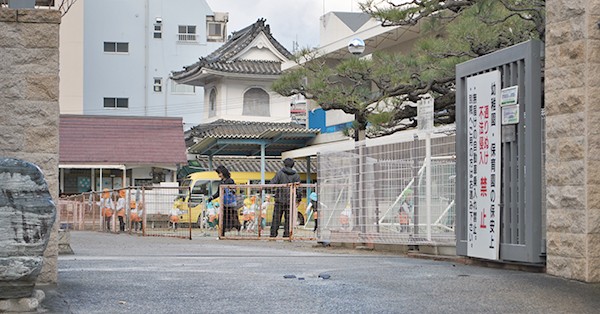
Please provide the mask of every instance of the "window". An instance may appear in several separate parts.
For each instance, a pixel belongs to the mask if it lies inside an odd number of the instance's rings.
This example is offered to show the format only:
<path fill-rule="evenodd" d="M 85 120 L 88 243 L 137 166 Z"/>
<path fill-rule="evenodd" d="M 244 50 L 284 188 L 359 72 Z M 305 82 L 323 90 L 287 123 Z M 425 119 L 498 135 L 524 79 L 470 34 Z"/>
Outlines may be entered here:
<path fill-rule="evenodd" d="M 111 98 L 113 97 L 107 98 L 105 96 L 104 101 L 104 108 L 128 108 L 128 98 Z"/>
<path fill-rule="evenodd" d="M 212 117 L 216 115 L 216 92 L 214 88 L 213 88 L 210 93 L 209 96 L 209 117 Z"/>
<path fill-rule="evenodd" d="M 254 116 L 270 116 L 269 94 L 261 88 L 251 88 L 244 93 L 243 108 L 243 115 Z"/>
<path fill-rule="evenodd" d="M 153 38 L 157 39 L 161 39 L 162 37 L 162 24 L 158 23 L 157 22 L 154 26 Z"/>
<path fill-rule="evenodd" d="M 171 81 L 172 83 L 171 88 L 171 92 L 175 94 L 195 94 L 195 86 L 182 84 L 179 84 L 173 81 Z"/>
<path fill-rule="evenodd" d="M 162 78 L 158 77 L 159 78 L 154 78 L 153 88 L 154 92 L 162 92 Z"/>
<path fill-rule="evenodd" d="M 213 42 L 220 42 L 224 41 L 224 23 L 214 22 L 207 22 L 207 40 Z"/>
<path fill-rule="evenodd" d="M 178 30 L 178 40 L 181 41 L 195 41 L 197 40 L 196 36 L 196 26 L 194 25 L 179 25 Z"/>
<path fill-rule="evenodd" d="M 128 47 L 128 43 L 124 42 L 104 42 L 104 52 L 119 53 L 128 53 L 129 51 Z"/>
<path fill-rule="evenodd" d="M 208 28 L 208 36 L 213 37 L 218 36 L 218 37 L 222 36 L 222 24 L 220 23 L 209 22 L 208 25 L 207 30 Z"/>

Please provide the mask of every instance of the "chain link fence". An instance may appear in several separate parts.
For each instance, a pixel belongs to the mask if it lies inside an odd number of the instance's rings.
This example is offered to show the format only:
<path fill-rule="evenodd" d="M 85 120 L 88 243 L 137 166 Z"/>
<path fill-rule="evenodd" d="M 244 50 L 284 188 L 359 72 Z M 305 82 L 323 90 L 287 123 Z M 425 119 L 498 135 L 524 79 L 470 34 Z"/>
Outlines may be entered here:
<path fill-rule="evenodd" d="M 370 146 L 358 142 L 355 149 L 350 151 L 322 153 L 318 158 L 318 197 L 319 227 L 317 231 L 319 240 L 325 242 L 403 244 L 430 244 L 434 243 L 455 244 L 455 210 L 454 200 L 455 182 L 455 147 L 454 136 L 433 137 L 430 141 L 422 134 L 417 136 L 411 141 Z"/>

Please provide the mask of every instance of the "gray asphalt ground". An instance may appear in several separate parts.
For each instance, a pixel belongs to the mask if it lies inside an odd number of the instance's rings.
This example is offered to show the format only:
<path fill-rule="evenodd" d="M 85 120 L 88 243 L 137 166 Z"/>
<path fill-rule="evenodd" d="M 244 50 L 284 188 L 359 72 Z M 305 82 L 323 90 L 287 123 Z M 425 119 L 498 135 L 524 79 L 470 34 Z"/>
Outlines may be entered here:
<path fill-rule="evenodd" d="M 109 234 L 94 232 L 71 232 L 71 244 L 75 255 L 60 255 L 58 264 L 59 280 L 58 286 L 45 289 L 46 298 L 42 303 L 43 310 L 50 313 L 600 313 L 600 285 L 567 280 L 538 273 L 470 266 L 451 262 L 411 258 L 386 252 L 316 247 L 316 243 L 304 242 L 218 240 L 214 237 L 199 237 L 193 240 Z"/>

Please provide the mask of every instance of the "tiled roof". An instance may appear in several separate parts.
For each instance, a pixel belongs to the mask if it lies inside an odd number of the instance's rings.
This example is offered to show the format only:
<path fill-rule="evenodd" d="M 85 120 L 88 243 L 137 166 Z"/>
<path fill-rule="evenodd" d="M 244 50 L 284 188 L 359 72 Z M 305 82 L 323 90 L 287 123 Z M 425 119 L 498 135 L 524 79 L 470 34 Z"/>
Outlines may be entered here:
<path fill-rule="evenodd" d="M 249 74 L 276 75 L 281 74 L 281 63 L 274 61 L 260 61 L 238 60 L 240 61 L 226 62 L 216 62 L 207 64 L 203 67 L 206 69 L 210 69 L 222 72 Z"/>
<path fill-rule="evenodd" d="M 233 58 L 246 48 L 260 33 L 264 33 L 267 38 L 276 50 L 290 60 L 293 55 L 273 37 L 270 31 L 270 26 L 265 24 L 265 19 L 259 19 L 257 22 L 239 31 L 233 33 L 227 42 L 209 55 L 205 57 L 200 58 L 198 62 L 188 66 L 185 66 L 183 71 L 172 72 L 174 81 L 182 80 L 200 73 L 202 69 L 209 69 L 226 72 L 258 74 L 267 75 L 277 75 L 281 73 L 281 69 L 280 62 L 272 61 L 250 60 L 237 60 Z"/>
<path fill-rule="evenodd" d="M 319 131 L 318 129 L 308 129 L 301 125 L 290 123 L 235 121 L 220 119 L 211 123 L 201 124 L 186 132 L 186 143 L 190 153 L 206 155 L 218 154 L 219 155 L 238 155 L 253 156 L 260 155 L 260 143 L 266 143 L 266 154 L 272 156 L 280 156 L 283 151 L 304 147 L 310 139 L 314 138 Z"/>
<path fill-rule="evenodd" d="M 183 130 L 182 118 L 139 117 L 68 115 L 61 115 L 59 130 L 60 141 L 59 150 L 59 163 L 64 164 L 166 164 L 173 165 L 187 162 Z"/>
<path fill-rule="evenodd" d="M 254 158 L 223 156 L 215 156 L 212 160 L 213 170 L 217 165 L 222 165 L 231 171 L 242 172 L 260 172 L 260 158 Z M 281 158 L 267 158 L 265 161 L 265 172 L 277 172 L 282 168 L 283 164 Z M 202 171 L 207 171 L 209 168 L 209 162 L 207 157 L 206 157 L 193 161 L 195 168 Z M 297 160 L 293 169 L 301 173 L 306 173 L 307 167 L 306 161 Z M 316 158 L 312 158 L 311 163 L 311 172 L 316 174 Z"/>

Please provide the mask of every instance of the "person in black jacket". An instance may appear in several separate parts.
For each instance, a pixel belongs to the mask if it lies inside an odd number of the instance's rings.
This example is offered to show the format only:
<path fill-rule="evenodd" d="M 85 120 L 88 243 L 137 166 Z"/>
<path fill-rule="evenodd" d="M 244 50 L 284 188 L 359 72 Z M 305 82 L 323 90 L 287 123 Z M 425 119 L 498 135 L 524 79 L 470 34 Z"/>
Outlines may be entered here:
<path fill-rule="evenodd" d="M 285 221 L 283 237 L 289 237 L 290 213 L 290 187 L 279 187 L 276 192 L 274 209 L 273 214 L 270 232 L 270 237 L 278 237 L 278 230 L 283 216 Z M 300 183 L 300 175 L 293 169 L 294 165 L 294 160 L 290 158 L 286 158 L 283 162 L 285 166 L 280 170 L 279 170 L 273 179 L 268 183 L 273 184 L 277 184 Z"/>
<path fill-rule="evenodd" d="M 217 188 L 217 191 L 206 201 L 209 202 L 220 197 L 219 202 L 223 211 L 223 228 L 219 230 L 220 237 L 223 237 L 225 233 L 225 230 L 236 229 L 239 231 L 241 230 L 241 225 L 237 213 L 236 203 L 226 202 L 227 195 L 220 196 L 220 188 Z M 225 166 L 219 165 L 215 171 L 216 171 L 220 178 L 219 186 L 222 184 L 235 184 L 234 180 L 231 177 L 229 170 Z M 231 197 L 236 197 L 232 194 L 231 194 Z M 233 193 L 233 191 L 229 192 Z"/>

